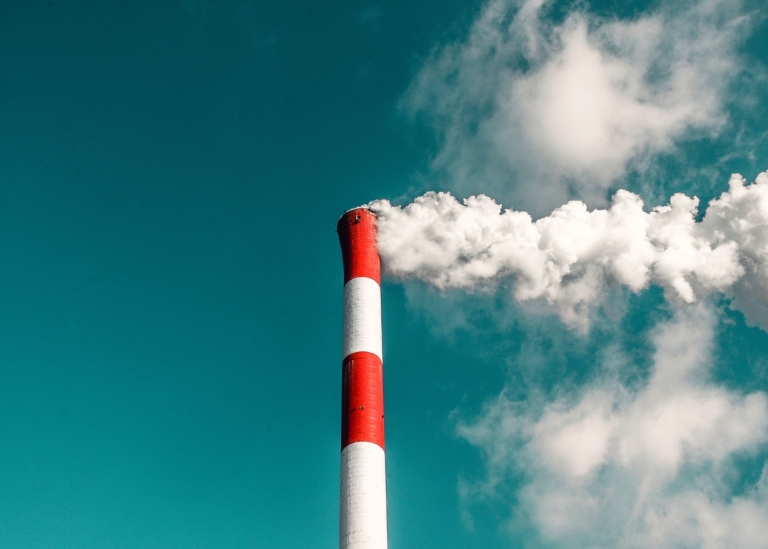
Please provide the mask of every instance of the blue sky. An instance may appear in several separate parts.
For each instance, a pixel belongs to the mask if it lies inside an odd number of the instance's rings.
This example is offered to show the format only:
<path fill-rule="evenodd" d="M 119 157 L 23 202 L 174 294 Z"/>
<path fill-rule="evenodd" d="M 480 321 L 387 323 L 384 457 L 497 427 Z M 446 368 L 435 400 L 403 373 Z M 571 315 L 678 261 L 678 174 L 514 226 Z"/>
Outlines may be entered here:
<path fill-rule="evenodd" d="M 701 221 L 709 201 L 728 191 L 731 173 L 741 173 L 748 185 L 768 168 L 765 53 L 768 49 L 765 2 L 388 2 L 76 2 L 50 1 L 7 3 L 0 8 L 0 311 L 0 546 L 11 548 L 333 547 L 337 545 L 342 271 L 334 224 L 344 210 L 380 198 L 402 206 L 428 190 L 449 191 L 461 199 L 481 192 L 538 220 L 573 198 L 603 210 L 619 188 L 645 200 L 645 213 L 680 192 L 701 199 L 692 221 Z M 481 283 L 441 285 L 417 269 L 396 271 L 393 260 L 383 290 L 390 545 L 394 547 L 759 547 L 768 516 L 766 400 L 768 373 L 762 237 L 768 226 L 755 220 L 747 250 L 733 234 L 735 256 L 715 255 L 705 265 L 654 261 L 645 280 L 606 269 L 589 286 L 559 285 L 521 300 L 521 279 L 499 276 Z M 739 204 L 761 204 L 760 186 Z M 670 274 L 678 267 L 695 298 Z"/>

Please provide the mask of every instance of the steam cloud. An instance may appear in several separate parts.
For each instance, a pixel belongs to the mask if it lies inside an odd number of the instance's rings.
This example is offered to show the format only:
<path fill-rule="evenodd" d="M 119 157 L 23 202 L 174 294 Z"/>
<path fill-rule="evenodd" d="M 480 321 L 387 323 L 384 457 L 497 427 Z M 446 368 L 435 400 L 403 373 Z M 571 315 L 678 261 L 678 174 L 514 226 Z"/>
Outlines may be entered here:
<path fill-rule="evenodd" d="M 469 503 L 491 493 L 508 475 L 523 472 L 526 481 L 516 492 L 517 505 L 512 511 L 512 519 L 534 525 L 537 536 L 527 547 L 639 549 L 718 548 L 763 549 L 768 531 L 768 464 L 745 482 L 745 491 L 731 488 L 735 456 L 755 456 L 768 441 L 768 395 L 762 391 L 745 394 L 712 382 L 717 321 L 715 310 L 704 304 L 678 308 L 673 318 L 656 326 L 652 335 L 653 365 L 646 383 L 633 389 L 619 379 L 621 368 L 633 368 L 632 361 L 619 354 L 611 358 L 596 382 L 542 404 L 515 401 L 505 392 L 486 404 L 482 413 L 471 421 L 458 423 L 457 434 L 483 452 L 488 478 L 464 488 Z"/>
<path fill-rule="evenodd" d="M 626 190 L 617 191 L 609 208 L 590 211 L 582 201 L 570 201 L 547 216 L 534 221 L 529 213 L 504 209 L 492 199 L 481 194 L 459 201 L 449 193 L 428 192 L 403 208 L 381 199 L 369 204 L 378 217 L 378 246 L 386 274 L 401 279 L 417 279 L 441 288 L 486 288 L 511 280 L 515 299 L 522 301 L 541 299 L 556 307 L 562 319 L 571 326 L 586 327 L 588 307 L 599 303 L 610 286 L 624 286 L 636 293 L 652 284 L 663 287 L 668 298 L 676 302 L 694 303 L 698 297 L 718 292 L 734 297 L 734 306 L 740 308 L 749 322 L 768 328 L 768 172 L 762 172 L 750 186 L 740 174 L 730 177 L 729 190 L 710 202 L 701 221 L 697 221 L 699 199 L 676 193 L 666 206 L 658 206 L 646 213 L 641 197 Z"/>
<path fill-rule="evenodd" d="M 582 385 L 559 384 L 553 392 L 526 373 L 562 357 L 559 330 L 549 323 L 525 325 L 525 349 L 508 359 L 513 366 L 506 387 L 478 413 L 457 413 L 456 435 L 480 450 L 485 463 L 485 478 L 458 484 L 469 525 L 472 505 L 488 502 L 510 506 L 504 529 L 515 532 L 515 546 L 558 548 L 764 548 L 768 534 L 768 393 L 725 384 L 718 377 L 718 333 L 727 322 L 710 297 L 724 296 L 753 324 L 768 332 L 768 171 L 750 185 L 740 174 L 731 176 L 729 190 L 704 207 L 696 197 L 675 194 L 666 206 L 646 207 L 639 195 L 621 189 L 606 205 L 607 190 L 623 185 L 652 197 L 674 187 L 693 193 L 714 181 L 716 172 L 687 159 L 685 143 L 702 138 L 727 144 L 728 155 L 762 162 L 765 124 L 749 125 L 764 93 L 748 82 L 765 82 L 765 61 L 750 58 L 742 46 L 765 12 L 765 1 L 695 0 L 656 3 L 629 18 L 604 17 L 590 11 L 588 2 L 551 2 L 543 0 L 486 0 L 465 36 L 434 48 L 401 100 L 402 111 L 434 130 L 438 143 L 427 178 L 460 195 L 476 194 L 460 202 L 449 193 L 427 193 L 402 208 L 382 199 L 369 204 L 378 216 L 378 246 L 386 275 L 399 279 L 416 279 L 443 290 L 509 288 L 516 301 L 548 304 L 569 326 L 587 330 L 591 310 L 609 300 L 614 288 L 638 293 L 652 285 L 663 287 L 673 317 L 649 330 L 649 371 L 635 350 L 624 350 L 620 339 L 595 329 L 585 337 L 600 339 L 601 353 L 588 356 L 582 367 L 590 376 Z M 537 337 L 557 345 L 558 353 L 537 350 Z M 486 193 L 527 211 L 506 210 L 490 197 Z M 677 158 L 682 168 L 668 169 L 661 156 Z M 755 458 L 754 472 L 741 460 Z"/>
<path fill-rule="evenodd" d="M 750 28 L 749 10 L 759 11 L 758 6 L 738 0 L 660 2 L 649 12 L 630 19 L 601 18 L 575 6 L 560 24 L 549 16 L 554 3 L 541 0 L 488 0 L 464 38 L 436 49 L 414 79 L 402 101 L 404 111 L 434 129 L 440 145 L 431 166 L 433 179 L 462 195 L 481 192 L 520 203 L 539 217 L 574 196 L 600 206 L 606 191 L 632 173 L 657 167 L 655 156 L 675 150 L 675 144 L 697 136 L 722 134 L 730 116 L 732 90 L 740 75 L 752 69 L 738 51 Z M 749 92 L 741 86 L 737 95 L 744 98 Z"/>

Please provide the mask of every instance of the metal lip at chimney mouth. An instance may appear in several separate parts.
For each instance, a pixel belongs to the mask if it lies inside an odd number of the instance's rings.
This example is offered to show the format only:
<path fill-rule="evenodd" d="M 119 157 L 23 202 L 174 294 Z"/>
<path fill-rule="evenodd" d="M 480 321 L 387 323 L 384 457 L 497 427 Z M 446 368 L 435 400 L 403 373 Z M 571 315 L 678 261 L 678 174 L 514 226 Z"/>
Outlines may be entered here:
<path fill-rule="evenodd" d="M 338 227 L 341 222 L 345 217 L 352 212 L 357 211 L 365 211 L 375 217 L 377 217 L 376 213 L 371 210 L 370 206 L 366 204 L 366 205 L 357 206 L 357 207 L 346 210 L 340 217 L 337 222 L 337 233 L 338 231 Z"/>

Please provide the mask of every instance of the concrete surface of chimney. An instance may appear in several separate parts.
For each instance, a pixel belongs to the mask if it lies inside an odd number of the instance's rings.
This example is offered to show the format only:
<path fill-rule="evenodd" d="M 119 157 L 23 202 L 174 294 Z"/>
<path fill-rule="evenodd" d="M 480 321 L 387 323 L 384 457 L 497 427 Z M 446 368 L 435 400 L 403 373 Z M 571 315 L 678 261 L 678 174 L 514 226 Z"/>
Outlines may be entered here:
<path fill-rule="evenodd" d="M 366 208 L 357 208 L 349 211 L 339 220 L 337 228 L 341 245 L 344 267 L 344 311 L 342 367 L 342 410 L 340 532 L 339 549 L 387 549 L 387 521 L 385 467 L 383 378 L 380 275 L 380 262 L 376 242 L 376 216 Z"/>

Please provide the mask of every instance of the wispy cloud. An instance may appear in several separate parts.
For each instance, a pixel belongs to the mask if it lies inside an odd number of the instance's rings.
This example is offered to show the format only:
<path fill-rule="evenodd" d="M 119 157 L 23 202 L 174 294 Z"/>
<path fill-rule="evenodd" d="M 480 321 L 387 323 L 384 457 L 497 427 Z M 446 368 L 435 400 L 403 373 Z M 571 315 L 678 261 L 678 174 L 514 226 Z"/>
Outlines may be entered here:
<path fill-rule="evenodd" d="M 710 378 L 715 313 L 703 305 L 681 307 L 672 320 L 657 327 L 653 340 L 656 349 L 650 378 L 637 390 L 620 382 L 615 365 L 605 369 L 603 377 L 576 393 L 568 393 L 549 403 L 515 403 L 503 393 L 473 420 L 458 424 L 459 435 L 484 452 L 488 476 L 475 484 L 463 484 L 465 503 L 479 502 L 495 494 L 501 486 L 522 472 L 526 480 L 516 493 L 517 504 L 510 509 L 509 528 L 533 524 L 538 535 L 529 546 L 618 548 L 735 547 L 746 549 L 764 547 L 768 529 L 768 475 L 765 471 L 745 489 L 733 489 L 733 472 L 741 473 L 735 458 L 756 453 L 768 444 L 768 399 L 763 392 L 740 394 L 715 385 Z"/>
<path fill-rule="evenodd" d="M 559 23 L 551 23 L 544 0 L 490 0 L 483 9 L 464 40 L 438 48 L 426 62 L 403 99 L 403 109 L 433 126 L 441 138 L 441 146 L 433 162 L 434 176 L 459 194 L 487 192 L 539 215 L 575 196 L 597 205 L 604 201 L 606 191 L 632 169 L 642 169 L 656 154 L 673 150 L 677 141 L 718 131 L 727 122 L 726 93 L 745 67 L 737 51 L 749 22 L 739 1 L 721 0 L 664 4 L 658 11 L 629 20 L 603 19 L 577 9 Z"/>
<path fill-rule="evenodd" d="M 728 189 L 700 211 L 690 173 L 706 173 L 709 192 L 725 183 L 719 172 L 736 156 L 759 166 L 764 135 L 733 114 L 760 110 L 744 84 L 761 82 L 767 72 L 740 52 L 759 6 L 738 0 L 700 0 L 654 3 L 652 11 L 625 19 L 597 17 L 580 2 L 569 12 L 557 12 L 564 4 L 538 0 L 488 0 L 464 38 L 436 49 L 427 59 L 400 103 L 405 111 L 435 129 L 439 144 L 428 175 L 435 185 L 454 192 L 427 193 L 402 208 L 380 200 L 369 205 L 379 215 L 379 249 L 387 275 L 405 280 L 416 279 L 439 289 L 448 299 L 437 307 L 421 286 L 409 286 L 409 302 L 433 315 L 442 335 L 472 330 L 475 318 L 491 318 L 500 332 L 518 334 L 523 343 L 498 355 L 515 362 L 507 387 L 480 412 L 456 423 L 459 436 L 483 452 L 486 473 L 480 480 L 459 482 L 466 524 L 472 526 L 474 505 L 507 502 L 509 528 L 531 548 L 760 548 L 768 536 L 768 393 L 723 386 L 712 376 L 721 303 L 742 312 L 747 323 L 768 331 L 768 171 L 749 186 L 741 175 L 731 176 Z M 620 308 L 652 284 L 663 288 L 667 309 L 647 321 L 667 319 L 648 332 L 627 335 Z M 633 177 L 663 173 L 661 157 L 677 164 L 677 177 L 689 177 L 686 194 L 663 191 L 665 205 L 647 208 L 637 191 L 616 190 L 631 179 L 647 197 L 655 194 Z M 725 139 L 731 139 L 733 153 L 717 153 L 709 166 L 688 165 L 677 154 L 689 140 Z M 557 375 L 576 354 L 586 359 L 581 372 L 565 380 Z M 467 307 L 459 290 L 487 290 L 479 304 Z M 508 288 L 516 304 L 512 313 L 499 295 Z M 642 350 L 637 357 L 622 346 L 629 341 Z M 552 320 L 552 312 L 558 315 L 573 331 Z"/>

